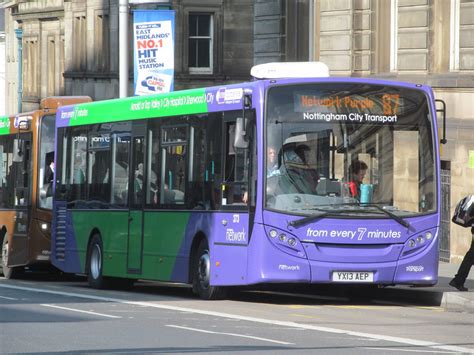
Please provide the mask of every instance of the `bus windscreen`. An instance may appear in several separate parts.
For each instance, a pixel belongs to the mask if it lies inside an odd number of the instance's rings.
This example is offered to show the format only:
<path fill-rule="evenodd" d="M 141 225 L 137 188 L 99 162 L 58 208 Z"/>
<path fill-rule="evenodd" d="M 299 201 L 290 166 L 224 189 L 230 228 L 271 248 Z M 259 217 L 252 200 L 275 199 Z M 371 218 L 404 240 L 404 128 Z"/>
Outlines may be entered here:
<path fill-rule="evenodd" d="M 278 86 L 269 89 L 266 108 L 266 173 L 265 206 L 269 209 L 303 215 L 311 215 L 318 209 L 329 209 L 333 212 L 342 211 L 366 219 L 371 210 L 374 215 L 380 214 L 380 208 L 402 217 L 432 212 L 436 211 L 436 183 L 432 117 L 426 95 L 423 91 L 400 86 L 390 86 L 356 83 L 331 82 L 325 83 Z M 360 206 L 365 206 L 364 213 L 360 213 Z"/>

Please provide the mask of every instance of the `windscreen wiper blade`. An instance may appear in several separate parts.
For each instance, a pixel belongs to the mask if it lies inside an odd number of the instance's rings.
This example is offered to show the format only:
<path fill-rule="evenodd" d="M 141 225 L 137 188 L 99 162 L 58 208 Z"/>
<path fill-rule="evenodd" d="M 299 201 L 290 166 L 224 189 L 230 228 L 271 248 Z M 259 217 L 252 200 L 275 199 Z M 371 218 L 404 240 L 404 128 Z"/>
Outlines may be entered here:
<path fill-rule="evenodd" d="M 288 225 L 294 227 L 298 227 L 303 225 L 314 221 L 320 218 L 327 217 L 356 212 L 357 213 L 373 213 L 373 211 L 363 210 L 365 209 L 349 210 L 329 210 L 317 209 L 318 213 L 313 214 L 309 216 L 296 220 L 289 222 Z M 382 212 L 403 226 L 407 228 L 411 227 L 410 223 L 404 220 L 404 219 L 389 211 L 384 209 L 376 204 L 369 204 L 365 203 L 360 206 L 375 207 L 377 210 Z M 349 205 L 360 205 L 358 204 L 346 204 Z"/>
<path fill-rule="evenodd" d="M 391 212 L 379 206 L 378 204 L 364 203 L 363 206 L 374 207 L 378 210 L 384 213 L 396 221 L 403 226 L 407 228 L 409 228 L 411 227 L 410 223 L 406 221 L 402 218 Z"/>
<path fill-rule="evenodd" d="M 334 216 L 346 213 L 348 212 L 344 210 L 333 210 L 335 211 L 322 210 L 318 209 L 318 213 L 313 214 L 309 216 L 296 220 L 289 222 L 288 225 L 294 227 L 298 227 L 303 225 L 314 221 L 320 218 L 331 216 Z"/>

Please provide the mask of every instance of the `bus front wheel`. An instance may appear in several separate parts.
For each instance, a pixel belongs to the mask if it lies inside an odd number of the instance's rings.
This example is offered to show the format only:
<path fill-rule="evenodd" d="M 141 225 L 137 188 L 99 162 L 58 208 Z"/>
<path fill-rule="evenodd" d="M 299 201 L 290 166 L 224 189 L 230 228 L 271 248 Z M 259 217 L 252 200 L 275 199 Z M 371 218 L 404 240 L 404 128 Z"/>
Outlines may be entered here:
<path fill-rule="evenodd" d="M 91 287 L 98 289 L 102 289 L 106 287 L 105 280 L 103 276 L 102 265 L 103 267 L 103 245 L 100 236 L 94 235 L 90 243 L 88 250 L 87 258 L 88 262 L 88 282 Z"/>
<path fill-rule="evenodd" d="M 210 258 L 210 254 L 208 244 L 206 240 L 202 240 L 193 259 L 194 260 L 193 273 L 193 291 L 197 294 L 203 299 L 208 300 L 221 299 L 225 297 L 226 293 L 226 289 L 223 287 L 210 286 L 210 271 L 211 267 Z"/>
<path fill-rule="evenodd" d="M 16 278 L 20 275 L 21 271 L 24 268 L 20 267 L 11 267 L 7 266 L 8 264 L 8 242 L 7 237 L 5 234 L 2 245 L 1 260 L 1 268 L 3 276 L 7 279 L 12 279 Z"/>

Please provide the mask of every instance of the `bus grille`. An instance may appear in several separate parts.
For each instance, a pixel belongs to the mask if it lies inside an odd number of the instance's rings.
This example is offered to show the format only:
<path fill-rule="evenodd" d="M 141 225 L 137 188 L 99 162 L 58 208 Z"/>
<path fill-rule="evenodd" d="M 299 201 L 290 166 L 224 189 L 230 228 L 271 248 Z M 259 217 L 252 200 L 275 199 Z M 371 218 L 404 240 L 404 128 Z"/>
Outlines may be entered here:
<path fill-rule="evenodd" d="M 65 261 L 66 237 L 66 220 L 67 210 L 66 206 L 57 206 L 56 213 L 56 231 L 55 246 L 55 250 L 56 260 L 61 261 Z"/>

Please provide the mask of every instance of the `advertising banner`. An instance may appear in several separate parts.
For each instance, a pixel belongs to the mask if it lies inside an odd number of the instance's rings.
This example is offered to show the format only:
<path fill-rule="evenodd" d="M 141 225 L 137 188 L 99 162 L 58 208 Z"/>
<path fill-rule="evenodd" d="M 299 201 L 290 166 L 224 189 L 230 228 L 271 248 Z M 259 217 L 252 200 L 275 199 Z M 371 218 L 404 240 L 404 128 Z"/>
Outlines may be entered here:
<path fill-rule="evenodd" d="M 134 22 L 133 26 L 134 44 L 134 95 L 148 95 L 173 91 L 174 79 L 174 34 L 175 12 L 171 10 L 140 10 L 134 12 Z"/>

